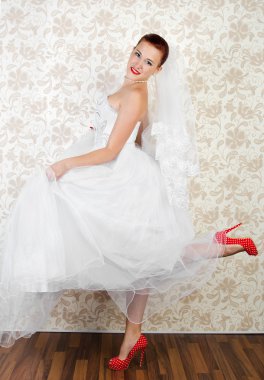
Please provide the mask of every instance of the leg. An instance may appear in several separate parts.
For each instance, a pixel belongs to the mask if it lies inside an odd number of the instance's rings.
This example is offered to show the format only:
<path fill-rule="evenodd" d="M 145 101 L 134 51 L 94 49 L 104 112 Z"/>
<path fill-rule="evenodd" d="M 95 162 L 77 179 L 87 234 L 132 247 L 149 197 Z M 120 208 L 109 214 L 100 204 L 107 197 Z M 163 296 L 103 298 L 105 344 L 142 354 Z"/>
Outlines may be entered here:
<path fill-rule="evenodd" d="M 185 251 L 183 257 L 182 255 L 183 262 L 187 263 L 197 260 L 195 259 L 209 258 L 224 257 L 236 254 L 244 251 L 244 249 L 241 245 L 237 244 L 226 245 L 217 243 L 218 244 L 211 244 L 209 245 L 205 243 L 194 243 L 189 245 L 185 247 Z"/>
<path fill-rule="evenodd" d="M 231 244 L 233 245 L 225 245 L 224 247 L 224 251 L 222 257 L 224 257 L 236 254 L 240 252 L 243 252 L 244 250 L 244 249 L 241 245 L 235 244 Z"/>
<path fill-rule="evenodd" d="M 118 355 L 121 360 L 124 360 L 139 338 L 141 334 L 141 329 L 142 323 L 133 323 L 127 319 L 126 322 L 126 328 L 124 338 L 121 346 L 119 355 Z M 128 308 L 128 314 L 131 319 L 136 320 L 142 320 L 146 304 L 148 298 L 148 294 L 136 294 L 133 299 Z"/>

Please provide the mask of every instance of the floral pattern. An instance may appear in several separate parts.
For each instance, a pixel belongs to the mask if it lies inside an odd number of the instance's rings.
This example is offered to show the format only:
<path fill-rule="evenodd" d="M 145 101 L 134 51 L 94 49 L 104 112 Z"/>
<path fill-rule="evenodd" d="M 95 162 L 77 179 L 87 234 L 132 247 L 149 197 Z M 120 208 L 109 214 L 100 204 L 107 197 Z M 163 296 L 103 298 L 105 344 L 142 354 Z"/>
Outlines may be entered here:
<path fill-rule="evenodd" d="M 45 166 L 57 160 L 62 152 L 87 130 L 94 116 L 96 94 L 107 86 L 112 89 L 120 70 L 121 64 L 125 66 L 131 49 L 142 34 L 152 32 L 160 33 L 172 44 L 178 45 L 186 61 L 188 83 L 196 112 L 196 128 L 201 170 L 200 175 L 190 180 L 190 210 L 197 233 L 224 228 L 243 221 L 242 226 L 235 236 L 250 235 L 255 241 L 261 254 L 257 257 L 250 257 L 245 253 L 220 260 L 218 269 L 205 287 L 174 304 L 172 292 L 166 295 L 171 306 L 143 324 L 146 331 L 257 332 L 264 330 L 263 281 L 264 276 L 263 248 L 264 234 L 263 223 L 264 196 L 263 187 L 263 66 L 264 62 L 262 22 L 263 2 L 254 0 L 199 0 L 195 1 L 177 0 L 101 0 L 97 1 L 73 0 L 3 0 L 1 6 L 0 35 L 1 72 L 0 85 L 1 96 L 0 163 L 1 225 L 5 224 L 11 207 L 23 185 L 36 166 Z M 119 331 L 124 329 L 124 318 L 105 292 L 90 293 L 70 290 L 64 294 L 44 329 L 48 330 L 101 331 Z"/>

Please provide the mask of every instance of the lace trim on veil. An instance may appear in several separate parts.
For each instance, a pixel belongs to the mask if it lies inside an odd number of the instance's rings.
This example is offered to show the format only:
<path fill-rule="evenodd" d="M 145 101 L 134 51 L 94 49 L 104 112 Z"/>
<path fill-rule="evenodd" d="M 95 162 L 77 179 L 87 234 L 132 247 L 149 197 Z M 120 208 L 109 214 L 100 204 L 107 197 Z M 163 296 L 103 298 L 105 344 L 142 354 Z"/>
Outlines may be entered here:
<path fill-rule="evenodd" d="M 176 48 L 173 48 L 160 73 L 155 76 L 155 80 L 149 79 L 149 126 L 142 132 L 142 149 L 159 161 L 160 168 L 165 182 L 168 197 L 171 204 L 184 209 L 188 209 L 189 199 L 187 184 L 187 177 L 199 174 L 199 166 L 196 143 L 195 128 L 195 115 L 193 106 L 188 88 L 185 82 L 184 64 Z"/>

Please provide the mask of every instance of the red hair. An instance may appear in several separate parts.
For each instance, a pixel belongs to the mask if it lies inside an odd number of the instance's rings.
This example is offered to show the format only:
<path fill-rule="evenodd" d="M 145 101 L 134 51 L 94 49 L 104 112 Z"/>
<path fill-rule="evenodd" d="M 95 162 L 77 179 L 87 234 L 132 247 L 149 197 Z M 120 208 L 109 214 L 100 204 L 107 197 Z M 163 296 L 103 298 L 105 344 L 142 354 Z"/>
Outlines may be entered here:
<path fill-rule="evenodd" d="M 138 42 L 137 41 L 137 45 L 143 40 L 148 42 L 154 46 L 156 48 L 162 52 L 162 58 L 160 64 L 158 65 L 159 67 L 164 64 L 168 57 L 169 53 L 169 46 L 165 39 L 160 36 L 157 34 L 147 34 L 143 36 L 142 36 Z"/>

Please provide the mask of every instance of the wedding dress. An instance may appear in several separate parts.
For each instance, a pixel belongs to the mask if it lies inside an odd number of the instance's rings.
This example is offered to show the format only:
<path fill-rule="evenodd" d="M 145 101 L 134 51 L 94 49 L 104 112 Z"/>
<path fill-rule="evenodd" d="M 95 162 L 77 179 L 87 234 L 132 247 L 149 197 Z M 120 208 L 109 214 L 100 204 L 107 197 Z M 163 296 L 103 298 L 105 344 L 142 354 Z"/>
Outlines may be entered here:
<path fill-rule="evenodd" d="M 168 306 L 168 302 L 176 302 L 182 297 L 201 287 L 208 279 L 217 265 L 217 259 L 224 247 L 216 243 L 213 232 L 196 238 L 188 211 L 169 204 L 163 178 L 158 162 L 140 147 L 135 142 L 140 122 L 138 122 L 122 150 L 113 161 L 99 165 L 78 167 L 66 172 L 58 181 L 49 181 L 44 169 L 39 169 L 28 179 L 14 205 L 2 236 L 0 283 L 0 345 L 10 346 L 21 336 L 28 337 L 39 329 L 47 321 L 50 312 L 57 302 L 65 289 L 105 290 L 126 316 L 134 323 L 140 323 Z M 94 127 L 63 153 L 60 159 L 80 155 L 105 146 L 115 122 L 118 113 L 109 103 L 107 95 L 103 93 L 98 97 Z M 149 295 L 143 319 L 139 317 L 137 311 L 137 302 L 144 293 Z M 171 292 L 172 298 L 164 297 L 165 292 Z"/>

